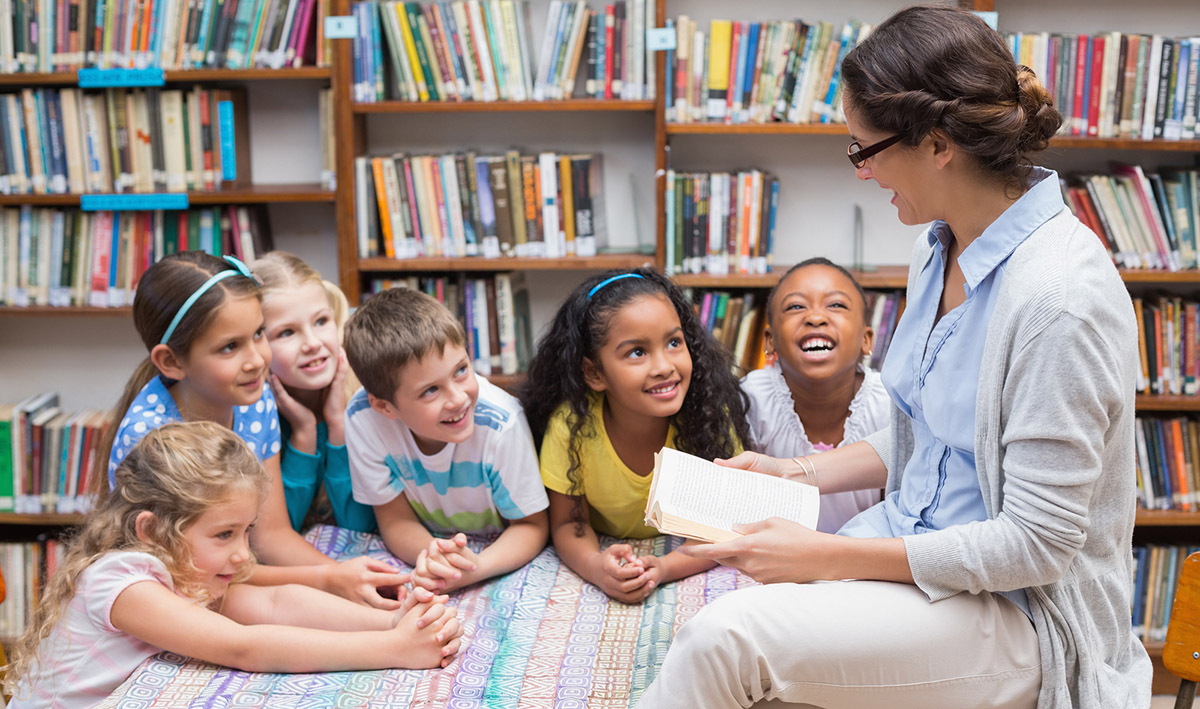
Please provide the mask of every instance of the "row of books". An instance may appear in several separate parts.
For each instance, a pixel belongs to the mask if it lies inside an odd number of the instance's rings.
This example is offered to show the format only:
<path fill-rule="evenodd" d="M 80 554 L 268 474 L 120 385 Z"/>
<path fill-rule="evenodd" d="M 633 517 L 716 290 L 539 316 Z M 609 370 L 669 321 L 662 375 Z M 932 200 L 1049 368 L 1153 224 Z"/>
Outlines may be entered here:
<path fill-rule="evenodd" d="M 18 638 L 25 630 L 43 590 L 46 581 L 62 561 L 66 550 L 64 543 L 52 538 L 42 538 L 36 541 L 0 543 L 0 567 L 3 571 L 6 593 L 5 601 L 0 604 L 0 637 L 6 641 Z"/>
<path fill-rule="evenodd" d="M 1197 234 L 1200 221 L 1200 171 L 1184 168 L 1160 168 L 1158 172 L 1147 174 L 1141 167 L 1112 163 L 1109 174 L 1080 175 L 1062 179 L 1064 199 L 1078 218 L 1100 236 L 1119 267 L 1134 269 L 1150 268 L 1174 271 L 1197 268 L 1200 251 Z"/>
<path fill-rule="evenodd" d="M 533 257 L 593 256 L 604 246 L 601 161 L 599 155 L 544 152 L 528 156 L 511 149 L 504 155 L 478 155 L 473 152 L 438 155 L 404 155 L 356 158 L 355 169 L 359 257 L 385 256 L 391 258 L 482 256 L 492 258 L 504 256 Z"/>
<path fill-rule="evenodd" d="M 1134 585 L 1131 603 L 1131 614 L 1134 633 L 1145 642 L 1164 642 L 1184 561 L 1192 552 L 1199 551 L 1200 547 L 1172 545 L 1135 545 L 1133 549 L 1135 570 Z"/>
<path fill-rule="evenodd" d="M 216 255 L 234 254 L 248 262 L 273 247 L 266 210 L 259 206 L 228 206 L 175 211 L 86 212 L 70 209 L 25 207 L 0 209 L 0 302 L 7 306 L 116 307 L 131 305 L 138 280 L 147 267 L 165 255 L 184 250 L 202 250 Z"/>
<path fill-rule="evenodd" d="M 665 191 L 666 223 L 665 265 L 667 273 L 767 273 L 770 269 L 775 238 L 780 186 L 775 176 L 756 169 L 735 172 L 693 173 L 667 170 Z"/>
<path fill-rule="evenodd" d="M 529 312 L 529 295 L 521 273 L 501 273 L 480 278 L 460 276 L 422 277 L 415 276 L 393 279 L 374 279 L 367 283 L 370 294 L 393 288 L 408 288 L 425 292 L 445 305 L 461 322 L 467 337 L 466 350 L 472 358 L 475 371 L 484 375 L 511 375 L 525 371 L 532 356 L 532 333 Z"/>
<path fill-rule="evenodd" d="M 1054 104 L 1065 118 L 1060 132 L 1069 135 L 1108 138 L 1128 138 L 1177 140 L 1196 138 L 1196 118 L 1200 110 L 1197 81 L 1200 70 L 1200 37 L 1182 38 L 1112 32 L 1094 35 L 1035 32 L 1006 34 L 1010 49 L 1018 62 L 1032 68 L 1054 97 Z"/>
<path fill-rule="evenodd" d="M 112 89 L 96 92 L 71 89 L 36 88 L 0 95 L 0 194 L 112 192 L 160 192 L 209 191 L 246 183 L 250 174 L 247 118 L 244 90 L 194 88 L 189 90 L 152 88 L 135 90 Z"/>
<path fill-rule="evenodd" d="M 86 493 L 89 479 L 96 474 L 103 474 L 107 461 L 102 459 L 101 447 L 105 432 L 111 423 L 111 416 L 106 412 L 87 409 L 71 412 L 63 410 L 57 393 L 50 392 L 32 396 L 14 405 L 0 405 L 0 512 L 69 514 L 87 512 L 88 506 Z"/>
<path fill-rule="evenodd" d="M 206 68 L 277 68 L 307 64 L 326 65 L 329 56 L 322 25 L 331 5 L 328 0 L 0 0 L 0 72 L 62 72 L 88 67 L 107 68 L 136 68 L 159 67 L 170 70 Z"/>
<path fill-rule="evenodd" d="M 1145 394 L 1178 394 L 1194 395 L 1200 392 L 1200 365 L 1196 353 L 1200 345 L 1200 304 L 1194 299 L 1166 295 L 1153 298 L 1134 297 L 1133 304 L 1138 326 L 1140 363 L 1136 391 Z"/>
<path fill-rule="evenodd" d="M 711 20 L 707 33 L 685 14 L 666 24 L 676 31 L 676 48 L 667 51 L 666 120 L 676 122 L 764 123 L 778 121 L 805 123 L 842 123 L 840 69 L 843 57 L 869 34 L 871 25 L 851 20 L 840 27 L 828 22 L 807 23 L 799 20 L 756 22 Z"/>
<path fill-rule="evenodd" d="M 459 0 L 428 3 L 368 0 L 352 7 L 359 27 L 354 42 L 353 96 L 356 101 L 538 101 L 570 98 L 575 93 L 576 77 L 585 45 L 588 49 L 586 94 L 598 98 L 650 99 L 654 93 L 653 55 L 646 52 L 645 28 L 655 26 L 656 0 L 622 0 L 606 5 L 603 12 L 589 10 L 584 0 L 554 0 L 550 2 L 539 53 L 535 58 L 530 35 L 530 6 L 526 0 Z"/>
<path fill-rule="evenodd" d="M 1200 510 L 1200 421 L 1186 417 L 1161 418 L 1157 417 L 1138 417 L 1135 430 L 1137 453 L 1137 476 L 1140 506 L 1152 510 Z"/>
<path fill-rule="evenodd" d="M 701 322 L 714 339 L 733 354 L 736 371 L 739 375 L 766 366 L 764 333 L 767 325 L 766 301 L 769 291 L 763 290 L 731 291 L 685 288 L 685 293 L 689 298 Z M 904 304 L 904 294 L 900 291 L 867 291 L 866 307 L 870 324 L 875 334 L 875 344 L 868 364 L 877 370 L 881 367 Z"/>

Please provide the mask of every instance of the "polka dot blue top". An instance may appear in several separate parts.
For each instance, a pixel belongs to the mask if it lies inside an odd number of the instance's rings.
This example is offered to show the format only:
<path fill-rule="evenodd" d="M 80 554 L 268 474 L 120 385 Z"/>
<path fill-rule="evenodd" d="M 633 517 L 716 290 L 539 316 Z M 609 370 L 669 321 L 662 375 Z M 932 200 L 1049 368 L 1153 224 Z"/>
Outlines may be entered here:
<path fill-rule="evenodd" d="M 145 385 L 132 403 L 121 422 L 114 440 L 108 465 L 109 488 L 115 488 L 115 469 L 138 441 L 148 432 L 169 423 L 184 420 L 162 377 L 157 375 Z M 276 402 L 269 386 L 264 386 L 260 400 L 252 405 L 235 407 L 232 428 L 247 444 L 260 460 L 265 460 L 280 453 L 281 441 Z"/>

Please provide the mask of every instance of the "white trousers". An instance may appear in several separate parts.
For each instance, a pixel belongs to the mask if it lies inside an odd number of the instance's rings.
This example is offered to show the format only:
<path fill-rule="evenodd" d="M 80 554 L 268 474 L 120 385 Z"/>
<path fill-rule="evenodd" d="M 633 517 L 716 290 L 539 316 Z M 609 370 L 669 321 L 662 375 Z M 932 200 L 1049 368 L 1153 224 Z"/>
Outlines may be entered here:
<path fill-rule="evenodd" d="M 1037 636 L 1031 622 L 1016 605 L 999 595 L 965 593 L 933 603 L 915 586 L 874 580 L 767 585 L 740 590 L 722 597 L 683 625 L 674 639 L 659 674 L 640 701 L 637 709 L 750 707 L 763 700 L 766 706 L 800 706 L 826 709 L 1003 707 L 1028 709 L 1035 706 L 1042 679 Z"/>

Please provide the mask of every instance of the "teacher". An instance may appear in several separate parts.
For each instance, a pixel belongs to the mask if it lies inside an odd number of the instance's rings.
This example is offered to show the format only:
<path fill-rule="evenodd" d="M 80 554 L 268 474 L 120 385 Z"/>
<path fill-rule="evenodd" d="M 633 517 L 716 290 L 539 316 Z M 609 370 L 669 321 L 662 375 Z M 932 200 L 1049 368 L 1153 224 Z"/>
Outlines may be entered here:
<path fill-rule="evenodd" d="M 866 440 L 828 453 L 787 461 L 746 452 L 727 464 L 799 480 L 814 472 L 822 493 L 876 487 L 886 482 L 885 500 L 850 520 L 836 535 L 819 533 L 777 518 L 744 526 L 744 536 L 730 542 L 683 547 L 686 553 L 736 567 L 764 584 L 719 598 L 682 627 L 640 707 L 747 707 L 764 698 L 817 707 L 1148 707 L 1150 700 L 1151 661 L 1131 630 L 1132 532 L 1135 514 L 1134 403 L 1137 334 L 1129 295 L 1099 239 L 1064 207 L 1056 173 L 1031 166 L 1028 155 L 1044 149 L 1062 122 L 1046 90 L 1028 68 L 1016 66 L 1001 37 L 970 12 L 947 6 L 918 6 L 896 12 L 847 55 L 842 66 L 843 106 L 852 140 L 847 153 L 858 177 L 887 190 L 903 224 L 932 223 L 914 247 L 906 303 L 881 375 L 896 409 L 891 427 Z"/>

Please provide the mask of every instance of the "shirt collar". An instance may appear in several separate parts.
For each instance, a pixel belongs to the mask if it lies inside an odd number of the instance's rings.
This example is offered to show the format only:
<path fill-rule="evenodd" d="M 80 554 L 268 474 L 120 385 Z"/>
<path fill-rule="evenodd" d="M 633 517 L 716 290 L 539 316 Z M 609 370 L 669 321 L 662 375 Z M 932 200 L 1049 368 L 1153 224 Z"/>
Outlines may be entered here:
<path fill-rule="evenodd" d="M 1035 230 L 1065 207 L 1056 172 L 1040 167 L 1032 167 L 1029 189 L 994 221 L 959 257 L 959 265 L 964 275 L 967 293 L 973 290 L 1011 255 L 1014 250 Z M 939 220 L 934 223 L 928 233 L 930 246 L 940 244 L 944 249 L 952 235 L 946 223 Z"/>

